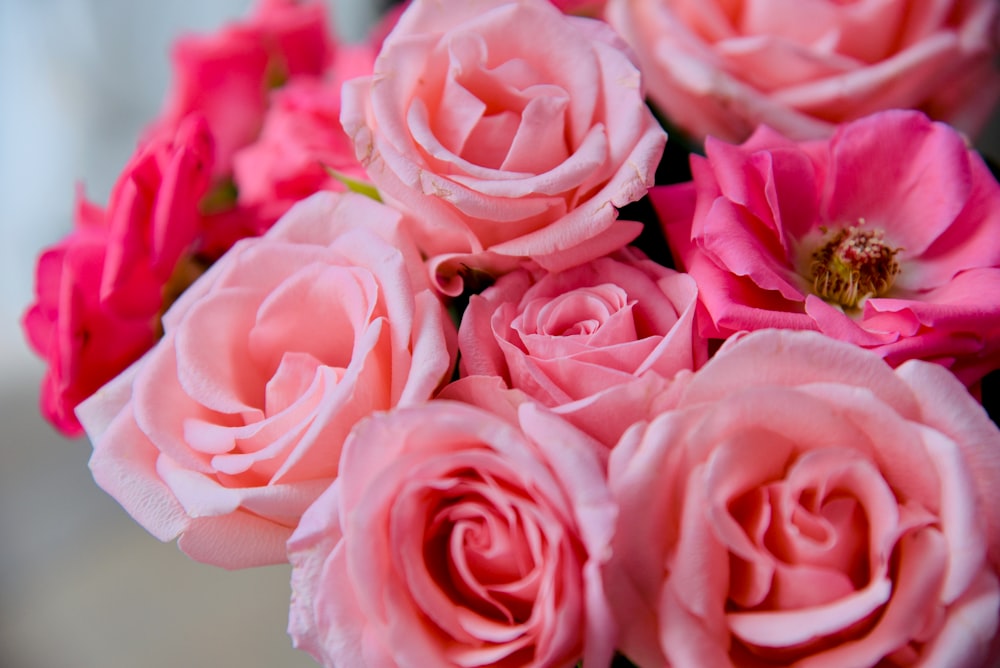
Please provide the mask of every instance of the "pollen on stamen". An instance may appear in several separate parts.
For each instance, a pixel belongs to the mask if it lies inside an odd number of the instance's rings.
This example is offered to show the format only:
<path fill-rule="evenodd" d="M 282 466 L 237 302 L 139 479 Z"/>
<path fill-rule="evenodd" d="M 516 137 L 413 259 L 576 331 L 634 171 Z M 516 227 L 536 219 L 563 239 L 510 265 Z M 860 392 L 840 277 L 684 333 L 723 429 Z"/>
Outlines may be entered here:
<path fill-rule="evenodd" d="M 895 255 L 902 249 L 890 246 L 884 239 L 884 232 L 879 229 L 863 229 L 864 219 L 859 219 L 859 223 L 837 231 L 812 254 L 810 266 L 810 276 L 815 294 L 827 301 L 841 306 L 845 309 L 855 309 L 865 299 L 884 295 L 891 287 L 901 269 Z"/>

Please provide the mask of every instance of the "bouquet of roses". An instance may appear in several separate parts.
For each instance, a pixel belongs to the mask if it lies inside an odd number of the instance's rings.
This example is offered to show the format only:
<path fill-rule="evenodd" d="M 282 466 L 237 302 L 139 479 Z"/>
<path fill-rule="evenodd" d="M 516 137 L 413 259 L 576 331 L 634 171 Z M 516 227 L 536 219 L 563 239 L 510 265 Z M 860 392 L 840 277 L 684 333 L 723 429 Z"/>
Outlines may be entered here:
<path fill-rule="evenodd" d="M 984 666 L 1000 655 L 1000 432 L 981 404 L 986 376 L 1000 367 L 1000 184 L 959 131 L 976 132 L 1000 93 L 997 56 L 1000 7 L 992 0 L 897 2 L 417 0 L 390 12 L 363 45 L 337 43 L 321 2 L 262 0 L 251 16 L 211 36 L 182 38 L 174 49 L 175 88 L 102 208 L 79 196 L 74 231 L 38 259 L 37 298 L 23 320 L 31 344 L 50 364 L 41 392 L 42 412 L 64 433 L 91 437 L 93 478 L 150 532 L 200 561 L 232 568 L 291 562 L 291 640 L 326 666 Z"/>

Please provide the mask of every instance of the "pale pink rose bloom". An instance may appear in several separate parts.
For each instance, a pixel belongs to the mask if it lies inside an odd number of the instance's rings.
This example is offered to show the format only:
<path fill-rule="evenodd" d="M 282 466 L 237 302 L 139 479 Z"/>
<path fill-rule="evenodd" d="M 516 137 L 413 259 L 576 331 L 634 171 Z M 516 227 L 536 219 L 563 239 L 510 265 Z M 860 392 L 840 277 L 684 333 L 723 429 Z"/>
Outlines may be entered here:
<path fill-rule="evenodd" d="M 399 213 L 360 195 L 320 193 L 296 206 L 264 237 L 239 242 L 177 301 L 164 317 L 165 336 L 148 354 L 78 407 L 77 413 L 95 447 L 90 463 L 95 480 L 143 526 L 162 541 L 179 537 L 179 547 L 197 560 L 231 568 L 286 561 L 285 544 L 303 511 L 336 477 L 342 444 L 356 422 L 373 412 L 424 401 L 451 375 L 455 333 L 439 300 L 427 284 L 424 268 L 411 242 L 399 232 Z"/>
<path fill-rule="evenodd" d="M 556 274 L 521 269 L 501 277 L 494 285 L 470 299 L 459 329 L 460 366 L 461 376 L 495 376 L 563 416 L 610 447 L 631 424 L 647 417 L 659 395 L 678 371 L 697 369 L 707 358 L 707 344 L 695 329 L 697 289 L 693 278 L 654 263 L 637 250 L 629 247 L 610 255 Z"/>
<path fill-rule="evenodd" d="M 572 666 L 582 658 L 584 666 L 608 667 L 615 647 L 616 630 L 601 583 L 601 565 L 606 559 L 616 512 L 606 484 L 600 446 L 556 416 L 533 404 L 521 405 L 511 420 L 465 404 L 436 400 L 424 405 L 381 414 L 359 424 L 345 445 L 340 478 L 307 511 L 289 543 L 293 588 L 289 629 L 296 646 L 309 652 L 324 666 L 378 667 L 473 666 Z"/>
<path fill-rule="evenodd" d="M 559 270 L 599 257 L 628 243 L 640 233 L 640 223 L 617 220 L 617 208 L 642 197 L 650 186 L 667 137 L 644 103 L 639 71 L 628 58 L 625 45 L 603 21 L 566 16 L 546 0 L 418 0 L 409 6 L 383 44 L 373 76 L 346 83 L 341 118 L 359 157 L 384 199 L 412 215 L 418 244 L 430 256 L 432 269 L 443 290 L 456 295 L 462 288 L 460 272 L 472 268 L 497 273 L 512 269 L 522 258 L 531 258 L 549 270 Z"/>
<path fill-rule="evenodd" d="M 671 122 L 700 142 L 708 135 L 741 142 L 763 123 L 795 139 L 829 137 L 837 124 L 890 108 L 916 108 L 972 134 L 983 125 L 1000 94 L 1000 75 L 994 62 L 1000 50 L 1000 2 L 987 0 L 610 0 L 604 16 L 636 50 L 650 96 Z"/>
<path fill-rule="evenodd" d="M 621 510 L 605 584 L 623 634 L 619 648 L 639 665 L 684 668 L 771 665 L 822 666 L 947 666 L 951 668 L 982 668 L 998 631 L 1000 546 L 1000 432 L 962 385 L 940 366 L 911 360 L 894 371 L 869 352 L 812 332 L 766 330 L 729 342 L 699 371 L 687 376 L 675 408 L 628 432 L 610 454 L 609 483 Z"/>
<path fill-rule="evenodd" d="M 1000 365 L 1000 187 L 978 154 L 968 149 L 961 136 L 947 125 L 932 122 L 917 111 L 887 111 L 842 126 L 830 140 L 797 144 L 764 127 L 739 147 L 711 139 L 706 143 L 707 158 L 692 157 L 693 182 L 654 189 L 651 196 L 676 259 L 698 281 L 699 297 L 709 317 L 700 320 L 707 336 L 725 338 L 736 332 L 771 327 L 812 329 L 873 350 L 894 365 L 914 357 L 947 365 L 969 386 Z"/>

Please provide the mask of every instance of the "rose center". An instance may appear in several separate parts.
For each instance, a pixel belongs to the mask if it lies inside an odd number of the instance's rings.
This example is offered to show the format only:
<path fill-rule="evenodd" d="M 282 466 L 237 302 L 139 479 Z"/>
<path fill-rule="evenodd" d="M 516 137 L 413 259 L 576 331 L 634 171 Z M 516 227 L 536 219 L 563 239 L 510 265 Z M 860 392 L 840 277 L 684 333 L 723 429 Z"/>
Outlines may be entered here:
<path fill-rule="evenodd" d="M 862 229 L 865 220 L 861 219 L 858 226 L 850 226 L 829 235 L 822 245 L 812 254 L 809 270 L 815 294 L 827 301 L 854 310 L 864 299 L 885 295 L 901 270 L 895 256 L 901 249 L 890 246 L 884 239 L 884 232 L 879 229 Z"/>

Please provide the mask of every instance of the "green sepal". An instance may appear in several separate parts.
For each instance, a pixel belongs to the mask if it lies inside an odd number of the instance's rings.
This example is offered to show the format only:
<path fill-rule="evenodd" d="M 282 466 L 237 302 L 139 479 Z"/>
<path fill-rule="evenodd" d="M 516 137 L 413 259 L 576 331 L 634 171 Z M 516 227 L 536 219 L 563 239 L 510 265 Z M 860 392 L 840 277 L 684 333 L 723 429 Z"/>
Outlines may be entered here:
<path fill-rule="evenodd" d="M 372 183 L 353 178 L 344 173 L 324 165 L 325 171 L 333 178 L 340 182 L 351 192 L 364 195 L 378 202 L 383 202 L 376 187 Z"/>

